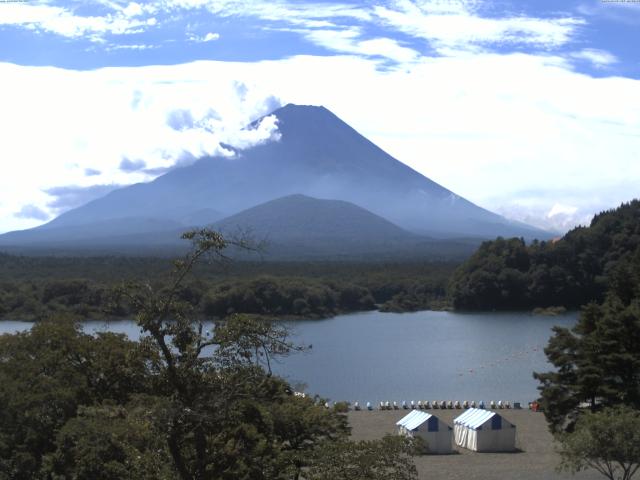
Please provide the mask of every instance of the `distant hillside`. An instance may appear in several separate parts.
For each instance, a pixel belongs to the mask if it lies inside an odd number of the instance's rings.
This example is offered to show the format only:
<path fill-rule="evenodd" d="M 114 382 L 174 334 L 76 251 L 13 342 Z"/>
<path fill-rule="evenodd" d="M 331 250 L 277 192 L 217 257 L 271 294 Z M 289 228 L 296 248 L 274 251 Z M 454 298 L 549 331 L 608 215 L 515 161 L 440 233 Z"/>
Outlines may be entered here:
<path fill-rule="evenodd" d="M 290 247 L 295 246 L 328 252 L 352 251 L 355 247 L 369 250 L 373 247 L 391 246 L 395 243 L 415 243 L 423 239 L 419 236 L 409 233 L 386 220 L 366 210 L 348 202 L 336 200 L 321 200 L 302 195 L 292 195 L 264 203 L 246 210 L 215 223 L 212 228 L 225 232 L 250 230 L 255 237 L 265 239 L 271 243 Z"/>
<path fill-rule="evenodd" d="M 183 228 L 181 223 L 174 221 L 140 217 L 124 217 L 67 226 L 57 226 L 49 224 L 29 230 L 10 232 L 0 236 L 0 245 L 32 247 L 44 247 L 92 245 L 113 244 L 118 238 L 142 234 L 151 235 Z M 211 219 L 215 221 L 220 217 Z"/>
<path fill-rule="evenodd" d="M 576 228 L 556 242 L 534 242 L 528 246 L 518 239 L 500 239 L 483 243 L 474 255 L 458 268 L 454 274 L 450 287 L 450 293 L 454 306 L 459 309 L 514 309 L 556 306 L 575 308 L 592 301 L 601 302 L 610 282 L 624 282 L 624 269 L 632 257 L 640 255 L 640 201 L 635 200 L 616 209 L 596 215 L 589 226 Z"/>
<path fill-rule="evenodd" d="M 77 243 L 95 240 L 94 244 L 118 249 L 134 236 L 155 240 L 155 233 L 173 226 L 186 227 L 210 223 L 272 200 L 294 194 L 302 194 L 317 198 L 351 202 L 411 232 L 439 238 L 473 237 L 478 238 L 494 238 L 498 235 L 549 238 L 548 233 L 523 224 L 511 221 L 477 206 L 434 182 L 390 156 L 324 107 L 288 105 L 272 113 L 277 117 L 280 139 L 242 150 L 234 157 L 203 158 L 192 165 L 175 169 L 149 183 L 128 186 L 61 215 L 47 224 L 35 229 L 0 236 L 0 245 L 11 246 L 32 244 L 71 248 Z"/>
<path fill-rule="evenodd" d="M 229 236 L 248 235 L 256 244 L 265 243 L 259 254 L 234 251 L 228 252 L 238 258 L 276 260 L 348 259 L 362 261 L 376 261 L 382 259 L 425 258 L 445 260 L 466 258 L 479 243 L 474 240 L 437 240 L 411 233 L 376 215 L 349 202 L 317 199 L 302 195 L 290 195 L 245 210 L 208 226 Z M 80 254 L 103 254 L 115 251 L 128 254 L 174 255 L 188 248 L 188 243 L 179 238 L 187 228 L 171 222 L 164 223 L 130 219 L 123 219 L 115 222 L 129 234 L 112 234 L 107 222 L 65 228 L 59 227 L 48 230 L 46 243 L 32 231 L 14 232 L 5 236 L 10 242 L 20 238 L 21 247 L 5 249 L 14 253 L 32 253 L 39 250 L 49 253 L 69 255 Z"/>
<path fill-rule="evenodd" d="M 237 232 L 249 232 L 255 240 L 266 240 L 265 256 L 270 259 L 346 258 L 364 258 L 374 255 L 370 260 L 382 258 L 398 258 L 414 256 L 421 258 L 463 258 L 470 254 L 474 246 L 473 242 L 453 241 L 444 242 L 413 234 L 374 214 L 352 203 L 338 200 L 321 200 L 302 195 L 291 195 L 253 207 L 215 223 L 212 228 L 230 234 Z"/>

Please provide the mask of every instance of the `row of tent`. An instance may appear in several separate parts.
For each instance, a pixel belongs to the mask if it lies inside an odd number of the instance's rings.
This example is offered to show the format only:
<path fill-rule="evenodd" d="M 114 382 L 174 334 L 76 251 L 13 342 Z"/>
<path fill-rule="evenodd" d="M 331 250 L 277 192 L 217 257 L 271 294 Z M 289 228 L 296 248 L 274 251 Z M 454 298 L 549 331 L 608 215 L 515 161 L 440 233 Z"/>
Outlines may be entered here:
<path fill-rule="evenodd" d="M 509 452 L 515 450 L 516 434 L 516 427 L 494 411 L 473 408 L 466 411 L 455 419 L 453 428 L 434 415 L 423 411 L 414 410 L 397 422 L 398 433 L 411 437 L 421 437 L 426 443 L 430 453 L 441 454 L 453 453 L 452 439 L 460 447 L 479 452 Z"/>

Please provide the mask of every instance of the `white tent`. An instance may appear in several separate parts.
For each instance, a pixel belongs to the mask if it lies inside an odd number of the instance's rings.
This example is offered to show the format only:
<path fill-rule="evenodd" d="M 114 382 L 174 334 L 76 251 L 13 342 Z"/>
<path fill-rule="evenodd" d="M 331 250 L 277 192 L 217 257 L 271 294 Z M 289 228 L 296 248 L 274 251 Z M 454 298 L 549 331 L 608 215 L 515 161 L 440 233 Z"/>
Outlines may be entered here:
<path fill-rule="evenodd" d="M 443 454 L 452 453 L 452 428 L 435 416 L 423 411 L 413 410 L 395 424 L 398 426 L 398 433 L 404 435 L 411 437 L 418 436 L 425 440 L 430 453 Z"/>
<path fill-rule="evenodd" d="M 480 409 L 469 409 L 454 420 L 454 434 L 456 445 L 475 451 L 482 452 L 502 452 L 515 450 L 516 431 L 516 427 L 506 420 L 495 411 Z"/>

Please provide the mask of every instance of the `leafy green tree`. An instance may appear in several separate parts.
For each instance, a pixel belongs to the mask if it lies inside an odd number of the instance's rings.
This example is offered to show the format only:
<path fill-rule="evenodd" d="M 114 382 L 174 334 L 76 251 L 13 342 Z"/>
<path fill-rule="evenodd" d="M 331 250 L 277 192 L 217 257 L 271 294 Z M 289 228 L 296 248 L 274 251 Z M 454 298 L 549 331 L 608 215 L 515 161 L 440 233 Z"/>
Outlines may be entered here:
<path fill-rule="evenodd" d="M 640 242 L 640 200 L 634 200 L 611 211 L 603 212 L 594 217 L 589 227 L 577 227 L 558 240 L 547 242 L 534 241 L 527 245 L 520 239 L 508 239 L 498 238 L 494 241 L 483 243 L 473 255 L 454 272 L 449 287 L 450 297 L 455 308 L 484 310 L 529 309 L 538 307 L 561 306 L 569 308 L 578 308 L 591 302 L 600 303 L 604 301 L 612 273 L 629 261 Z"/>
<path fill-rule="evenodd" d="M 314 464 L 303 475 L 308 480 L 417 480 L 417 471 L 411 456 L 416 453 L 416 446 L 408 439 L 398 436 L 385 436 L 382 440 L 353 442 L 353 441 L 332 442 L 326 444 L 316 452 Z"/>
<path fill-rule="evenodd" d="M 599 412 L 586 414 L 579 419 L 573 432 L 559 435 L 561 462 L 560 469 L 575 473 L 588 468 L 593 468 L 610 480 L 631 480 L 640 468 L 640 411 L 625 407 L 617 407 L 603 410 Z"/>
<path fill-rule="evenodd" d="M 177 475 L 184 480 L 212 478 L 253 480 L 287 478 L 303 467 L 301 452 L 309 450 L 319 441 L 346 434 L 346 423 L 335 414 L 308 400 L 296 399 L 285 381 L 271 375 L 271 361 L 274 356 L 282 356 L 299 349 L 288 340 L 288 330 L 265 321 L 245 316 L 233 315 L 217 324 L 213 332 L 208 331 L 195 314 L 192 304 L 181 300 L 177 294 L 184 280 L 200 259 L 208 255 L 218 262 L 227 260 L 222 251 L 232 244 L 242 248 L 248 247 L 244 242 L 229 242 L 215 232 L 203 230 L 185 234 L 184 238 L 193 241 L 193 250 L 176 263 L 171 288 L 158 292 L 146 285 L 130 286 L 122 290 L 137 312 L 137 321 L 148 337 L 144 341 L 149 349 L 157 351 L 161 359 L 157 376 L 157 394 L 168 401 L 155 416 L 158 424 L 163 426 L 167 449 Z"/>
<path fill-rule="evenodd" d="M 413 470 L 409 451 L 397 439 L 355 444 L 347 440 L 349 430 L 343 408 L 326 409 L 319 400 L 295 396 L 287 382 L 271 373 L 272 359 L 302 349 L 291 342 L 286 328 L 252 316 L 234 314 L 216 322 L 213 328 L 202 322 L 197 309 L 202 289 L 184 288 L 186 278 L 200 260 L 210 255 L 216 264 L 228 262 L 224 252 L 229 246 L 248 247 L 243 241 L 229 241 L 213 231 L 203 230 L 187 233 L 183 237 L 193 242 L 193 249 L 178 262 L 168 280 L 157 285 L 128 283 L 114 297 L 114 306 L 134 310 L 143 335 L 139 342 L 131 342 L 122 335 L 109 334 L 87 335 L 72 321 L 47 321 L 36 324 L 30 332 L 0 336 L 0 479 L 89 479 L 176 478 L 192 480 L 283 480 L 305 478 L 313 471 L 319 475 L 329 458 L 337 459 L 346 469 L 358 464 L 374 478 L 404 479 Z M 74 286 L 62 285 L 62 292 L 76 291 Z"/>
<path fill-rule="evenodd" d="M 286 402 L 275 405 L 272 411 L 274 422 L 274 432 L 278 438 L 285 439 L 286 445 L 283 453 L 293 472 L 291 478 L 298 479 L 308 465 L 313 462 L 315 453 L 320 449 L 335 442 L 344 443 L 350 430 L 346 418 L 339 406 L 335 411 L 329 411 L 323 406 L 324 402 L 310 397 L 292 397 Z"/>
<path fill-rule="evenodd" d="M 167 460 L 169 456 L 161 433 L 153 420 L 151 410 L 145 403 L 158 401 L 147 397 L 138 399 L 128 406 L 112 405 L 104 405 L 79 408 L 78 415 L 66 422 L 56 437 L 56 450 L 45 457 L 43 471 L 52 480 L 59 480 L 71 478 L 78 480 L 167 480 L 175 478 L 174 471 Z"/>
<path fill-rule="evenodd" d="M 500 237 L 492 242 L 484 242 L 473 256 L 455 272 L 450 284 L 450 293 L 456 308 L 469 309 L 499 309 L 520 308 L 528 302 L 526 297 L 528 282 L 527 273 L 530 267 L 530 255 L 523 240 L 514 238 L 506 240 Z"/>
<path fill-rule="evenodd" d="M 32 479 L 40 469 L 43 456 L 55 449 L 55 436 L 68 420 L 76 416 L 79 406 L 96 404 L 103 401 L 126 402 L 133 395 L 144 392 L 149 385 L 147 378 L 154 359 L 124 336 L 110 333 L 91 336 L 83 333 L 78 325 L 60 318 L 35 324 L 29 332 L 0 336 L 0 466 L 0 478 Z"/>
<path fill-rule="evenodd" d="M 560 431 L 567 428 L 571 429 L 581 411 L 580 404 L 587 404 L 593 412 L 605 406 L 626 405 L 640 409 L 640 252 L 628 262 L 617 267 L 617 271 L 611 273 L 613 279 L 607 299 L 602 305 L 591 304 L 584 308 L 577 324 L 571 329 L 555 327 L 554 334 L 544 351 L 556 371 L 533 374 L 541 383 L 540 387 L 543 408 L 553 431 Z"/>

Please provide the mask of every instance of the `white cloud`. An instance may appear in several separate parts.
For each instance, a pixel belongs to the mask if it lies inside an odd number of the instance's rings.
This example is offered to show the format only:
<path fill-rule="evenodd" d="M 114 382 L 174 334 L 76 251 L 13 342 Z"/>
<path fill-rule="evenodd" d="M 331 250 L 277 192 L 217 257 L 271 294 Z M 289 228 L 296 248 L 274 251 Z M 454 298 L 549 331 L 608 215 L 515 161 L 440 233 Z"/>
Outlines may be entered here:
<path fill-rule="evenodd" d="M 556 47 L 565 44 L 575 35 L 577 27 L 585 23 L 580 19 L 567 17 L 551 19 L 522 16 L 516 16 L 493 18 L 483 17 L 474 12 L 474 6 L 479 2 L 454 2 L 430 1 L 414 2 L 407 0 L 398 0 L 392 7 L 378 6 L 374 9 L 376 15 L 390 26 L 415 37 L 422 38 L 429 41 L 432 47 L 441 53 L 448 54 L 462 50 L 476 51 L 491 44 L 523 44 L 546 48 Z"/>
<path fill-rule="evenodd" d="M 19 211 L 14 214 L 14 217 L 19 218 L 27 219 L 31 219 L 39 221 L 44 221 L 49 219 L 49 214 L 41 209 L 33 205 L 25 205 Z"/>
<path fill-rule="evenodd" d="M 417 0 L 412 3 L 424 13 L 433 14 L 453 14 L 464 15 L 474 11 L 483 3 L 479 0 Z M 400 6 L 407 3 L 406 1 L 396 1 L 395 4 Z"/>
<path fill-rule="evenodd" d="M 377 55 L 399 63 L 413 62 L 418 52 L 393 38 L 399 32 L 412 36 L 442 55 L 455 56 L 465 52 L 480 52 L 508 44 L 524 45 L 537 48 L 550 49 L 566 44 L 574 38 L 584 20 L 566 16 L 543 18 L 520 15 L 483 17 L 482 8 L 487 2 L 475 0 L 388 0 L 382 4 L 367 4 L 355 5 L 344 2 L 319 2 L 313 3 L 286 1 L 248 0 L 165 0 L 147 3 L 95 0 L 108 10 L 107 14 L 90 16 L 79 15 L 67 5 L 16 3 L 4 5 L 0 24 L 18 26 L 41 32 L 48 32 L 71 38 L 85 37 L 95 42 L 104 43 L 107 49 L 113 50 L 119 47 L 106 42 L 106 34 L 121 35 L 145 32 L 151 28 L 179 18 L 188 21 L 190 15 L 210 15 L 220 18 L 241 17 L 258 19 L 261 28 L 296 31 L 314 43 L 337 52 L 369 56 Z M 585 49 L 575 55 L 596 62 L 608 61 L 599 51 Z M 186 38 L 193 42 L 207 42 L 219 39 L 219 33 L 210 32 L 202 36 L 191 34 Z M 371 35 L 370 27 L 378 29 L 382 26 L 388 31 Z"/>
<path fill-rule="evenodd" d="M 301 32 L 311 42 L 337 52 L 354 54 L 366 56 L 383 57 L 401 63 L 409 63 L 415 61 L 419 56 L 418 52 L 410 48 L 401 46 L 398 41 L 388 38 L 378 38 L 363 40 L 361 29 L 356 27 L 352 27 L 347 29 L 337 30 L 316 29 Z"/>
<path fill-rule="evenodd" d="M 286 23 L 286 27 L 272 27 L 285 30 L 292 29 L 304 35 L 308 40 L 337 52 L 371 55 L 377 48 L 382 56 L 401 62 L 412 61 L 416 54 L 414 50 L 401 45 L 391 38 L 364 38 L 359 27 L 366 25 L 384 26 L 426 41 L 441 54 L 451 55 L 466 51 L 477 51 L 492 46 L 508 44 L 522 44 L 547 49 L 564 45 L 574 38 L 579 27 L 585 23 L 582 19 L 570 17 L 543 18 L 513 15 L 504 17 L 483 17 L 480 12 L 486 2 L 478 0 L 390 0 L 383 4 L 363 5 L 353 5 L 345 3 L 311 3 L 279 1 L 180 0 L 168 0 L 163 4 L 165 9 L 192 10 L 204 8 L 215 15 L 228 17 L 235 16 L 254 17 L 265 21 Z"/>
<path fill-rule="evenodd" d="M 577 212 L 579 208 L 575 206 L 565 205 L 559 203 L 555 203 L 549 211 L 546 216 L 550 218 L 561 215 L 572 215 Z"/>
<path fill-rule="evenodd" d="M 356 6 L 346 3 L 312 2 L 308 3 L 289 1 L 263 1 L 247 0 L 238 2 L 234 0 L 210 0 L 202 2 L 210 11 L 224 15 L 232 15 L 255 16 L 264 20 L 279 21 L 286 21 L 295 25 L 310 27 L 323 24 L 329 19 L 347 19 L 363 21 L 372 21 L 372 14 L 366 6 Z M 183 0 L 177 0 L 179 4 Z"/>
<path fill-rule="evenodd" d="M 204 36 L 203 41 L 206 42 L 207 42 L 220 39 L 220 35 L 218 33 L 214 33 L 210 32 Z"/>
<path fill-rule="evenodd" d="M 141 4 L 134 2 L 130 2 L 126 7 L 121 10 L 123 14 L 127 17 L 134 17 L 143 15 L 144 11 L 144 10 Z"/>
<path fill-rule="evenodd" d="M 586 0 L 577 6 L 577 11 L 582 15 L 604 19 L 627 25 L 640 25 L 640 10 L 636 1 L 614 1 L 592 0 Z"/>
<path fill-rule="evenodd" d="M 612 65 L 618 62 L 618 58 L 609 52 L 599 49 L 587 48 L 570 54 L 571 57 L 577 59 L 586 60 L 592 63 L 597 68 L 604 68 Z"/>
<path fill-rule="evenodd" d="M 332 28 L 336 25 L 328 20 L 333 19 L 371 21 L 373 16 L 368 8 L 338 3 L 318 3 L 276 2 L 260 0 L 167 0 L 151 3 L 131 2 L 125 5 L 118 2 L 102 0 L 94 0 L 109 12 L 101 15 L 84 15 L 76 14 L 75 10 L 65 3 L 49 2 L 42 4 L 33 4 L 29 2 L 8 3 L 2 6 L 0 25 L 18 26 L 32 31 L 53 33 L 68 38 L 76 38 L 85 37 L 95 42 L 105 43 L 105 34 L 119 35 L 141 33 L 159 24 L 158 18 L 173 18 L 176 14 L 193 13 L 203 9 L 218 17 L 254 17 L 263 21 L 280 22 L 301 28 Z M 207 42 L 219 39 L 219 33 L 209 32 L 203 36 L 189 35 L 189 40 L 196 42 Z M 107 45 L 111 50 L 118 48 L 111 45 Z"/>
<path fill-rule="evenodd" d="M 210 32 L 203 36 L 201 36 L 190 34 L 188 35 L 188 39 L 193 42 L 202 43 L 204 43 L 214 41 L 219 39 L 221 34 Z"/>
<path fill-rule="evenodd" d="M 205 10 L 217 16 L 226 17 L 253 17 L 272 22 L 284 22 L 289 25 L 304 28 L 330 28 L 335 26 L 332 20 L 346 19 L 367 22 L 371 21 L 373 17 L 370 8 L 364 5 L 360 6 L 337 2 L 304 2 L 269 0 L 164 0 L 158 6 L 165 12 Z"/>
<path fill-rule="evenodd" d="M 144 50 L 153 49 L 157 46 L 146 44 L 113 44 L 106 46 L 106 50 L 110 51 L 117 50 Z"/>
<path fill-rule="evenodd" d="M 120 35 L 140 32 L 144 29 L 156 24 L 157 20 L 153 17 L 138 19 L 134 17 L 133 13 L 141 8 L 132 7 L 133 3 L 123 10 L 117 11 L 113 14 L 102 16 L 83 16 L 74 14 L 72 10 L 68 8 L 44 4 L 34 4 L 26 2 L 2 4 L 2 14 L 0 18 L 0 25 L 9 25 L 22 27 L 30 30 L 47 32 L 71 38 L 76 38 L 85 36 L 95 41 L 102 41 L 103 35 L 107 33 Z"/>
<path fill-rule="evenodd" d="M 0 73 L 4 87 L 0 92 L 0 102 L 3 106 L 0 127 L 4 133 L 0 153 L 7 161 L 4 175 L 0 177 L 0 231 L 29 227 L 39 223 L 36 216 L 13 216 L 27 204 L 51 214 L 57 212 L 49 206 L 53 197 L 44 192 L 52 187 L 67 185 L 83 188 L 98 185 L 128 184 L 151 179 L 147 171 L 162 171 L 185 158 L 232 153 L 219 146 L 222 142 L 242 149 L 278 137 L 277 126 L 270 117 L 253 130 L 243 129 L 253 120 L 269 112 L 275 106 L 273 98 L 249 80 L 241 99 L 234 76 L 219 72 L 219 66 L 203 63 L 177 67 L 113 68 L 81 72 L 45 67 L 24 67 L 0 63 Z M 185 109 L 197 121 L 192 127 L 176 131 L 167 122 L 168 113 L 177 109 Z M 123 158 L 144 161 L 145 168 L 124 170 L 120 168 Z M 213 118 L 209 113 L 213 105 L 219 117 Z"/>
<path fill-rule="evenodd" d="M 287 102 L 324 105 L 377 144 L 413 168 L 479 205 L 514 216 L 529 215 L 532 222 L 580 219 L 634 197 L 640 177 L 640 144 L 636 125 L 640 124 L 640 81 L 616 77 L 594 78 L 575 72 L 568 60 L 553 55 L 469 53 L 458 57 L 415 57 L 413 51 L 383 38 L 363 40 L 362 30 L 334 29 L 342 33 L 333 39 L 323 26 L 314 39 L 346 54 L 326 57 L 303 56 L 254 63 L 196 62 L 182 65 L 107 69 L 83 72 L 0 64 L 0 75 L 6 88 L 0 91 L 0 131 L 4 132 L 0 155 L 11 161 L 0 181 L 0 230 L 33 226 L 38 221 L 12 217 L 26 204 L 42 209 L 52 200 L 42 190 L 57 185 L 81 186 L 123 184 L 150 178 L 142 171 L 127 174 L 118 168 L 123 157 L 144 160 L 147 169 L 166 169 L 185 156 L 230 152 L 219 149 L 220 142 L 244 146 L 278 136 L 268 122 L 255 132 L 242 132 L 242 126 L 273 109 L 275 97 Z M 167 121 L 170 112 L 187 111 L 193 125 L 185 130 L 171 128 Z M 379 70 L 380 60 L 370 55 L 389 47 L 384 56 L 398 60 L 397 66 Z M 574 214 L 565 213 L 546 217 L 556 203 L 578 208 Z M 85 176 L 87 167 L 101 174 Z M 472 13 L 468 3 L 459 3 Z"/>
<path fill-rule="evenodd" d="M 279 141 L 281 136 L 278 130 L 277 119 L 274 115 L 268 115 L 261 120 L 254 128 L 247 128 L 231 131 L 232 135 L 226 139 L 228 144 L 239 149 L 246 149 L 256 145 L 262 144 L 271 141 Z"/>
<path fill-rule="evenodd" d="M 527 198 L 522 202 L 517 199 L 512 199 L 511 204 L 502 206 L 495 211 L 508 218 L 526 223 L 527 224 L 560 234 L 564 234 L 571 229 L 578 226 L 588 226 L 593 218 L 594 213 L 610 208 L 613 205 L 587 205 L 580 207 L 563 208 L 559 211 L 553 211 L 556 204 L 549 209 L 548 204 L 542 203 L 540 198 L 534 198 L 532 203 L 528 205 Z"/>

